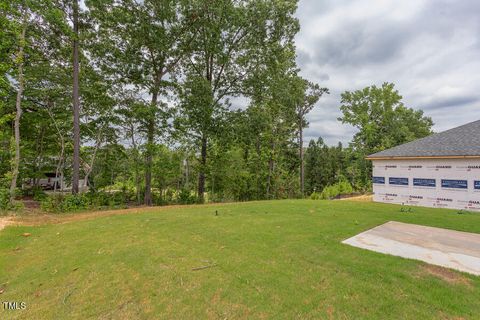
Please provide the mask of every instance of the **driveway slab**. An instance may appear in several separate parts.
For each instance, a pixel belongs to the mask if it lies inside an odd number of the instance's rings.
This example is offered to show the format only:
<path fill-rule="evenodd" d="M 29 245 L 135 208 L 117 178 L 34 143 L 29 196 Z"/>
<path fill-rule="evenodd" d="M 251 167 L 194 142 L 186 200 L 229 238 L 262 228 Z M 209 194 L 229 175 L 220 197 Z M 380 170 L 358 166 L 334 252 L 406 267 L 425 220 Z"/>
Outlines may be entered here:
<path fill-rule="evenodd" d="M 432 264 L 450 268 L 480 276 L 480 234 L 464 232 L 391 221 L 361 233 L 342 242 L 352 246 L 401 257 L 420 260 Z"/>

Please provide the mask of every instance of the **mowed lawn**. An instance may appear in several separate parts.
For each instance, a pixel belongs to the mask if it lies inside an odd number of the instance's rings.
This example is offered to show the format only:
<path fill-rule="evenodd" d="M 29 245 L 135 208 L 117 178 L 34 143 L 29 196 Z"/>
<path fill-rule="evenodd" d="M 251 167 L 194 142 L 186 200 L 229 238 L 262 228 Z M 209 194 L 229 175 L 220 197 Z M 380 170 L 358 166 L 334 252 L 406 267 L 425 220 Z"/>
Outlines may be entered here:
<path fill-rule="evenodd" d="M 370 228 L 391 220 L 480 233 L 480 214 L 459 214 L 451 210 L 414 208 L 412 213 L 400 212 L 400 206 L 362 202 L 338 201 L 286 200 L 232 204 L 160 208 L 139 213 L 101 217 L 96 219 L 30 227 L 8 227 L 0 232 L 0 288 L 4 289 L 0 301 L 25 301 L 28 307 L 24 310 L 12 311 L 0 310 L 0 319 L 20 318 L 35 319 L 234 319 L 478 319 L 480 312 L 480 278 L 415 261 L 368 251 L 341 244 L 342 240 Z M 32 233 L 28 238 L 22 233 Z"/>

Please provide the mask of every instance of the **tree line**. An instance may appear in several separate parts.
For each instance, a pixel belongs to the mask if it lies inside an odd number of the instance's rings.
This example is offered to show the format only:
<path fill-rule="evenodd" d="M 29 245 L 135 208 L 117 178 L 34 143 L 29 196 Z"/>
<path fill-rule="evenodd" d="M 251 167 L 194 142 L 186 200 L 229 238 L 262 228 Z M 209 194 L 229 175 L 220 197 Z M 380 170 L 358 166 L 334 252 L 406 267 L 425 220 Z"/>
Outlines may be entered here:
<path fill-rule="evenodd" d="M 299 30 L 296 0 L 272 1 L 139 0 L 0 0 L 0 188 L 12 204 L 26 178 L 35 184 L 48 173 L 61 181 L 67 181 L 74 195 L 88 188 L 91 192 L 129 190 L 132 201 L 147 205 L 168 203 L 176 199 L 193 202 L 301 197 L 344 179 L 360 190 L 368 190 L 370 166 L 363 158 L 367 154 L 427 135 L 431 132 L 432 121 L 421 112 L 403 106 L 400 95 L 390 83 L 343 94 L 340 109 L 344 115 L 338 120 L 356 126 L 358 130 L 349 146 L 327 147 L 320 138 L 304 147 L 303 129 L 308 126 L 307 115 L 329 90 L 300 77 L 296 61 L 294 37 Z"/>

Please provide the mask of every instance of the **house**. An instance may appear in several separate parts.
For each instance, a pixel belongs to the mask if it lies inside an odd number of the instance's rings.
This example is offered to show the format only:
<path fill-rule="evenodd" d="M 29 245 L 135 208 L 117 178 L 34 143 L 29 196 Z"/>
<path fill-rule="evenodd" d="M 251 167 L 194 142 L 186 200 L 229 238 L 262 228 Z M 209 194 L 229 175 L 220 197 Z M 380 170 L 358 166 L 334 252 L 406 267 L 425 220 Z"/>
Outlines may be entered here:
<path fill-rule="evenodd" d="M 463 209 L 468 210 L 480 210 L 480 120 L 438 133 L 370 155 L 366 158 L 372 161 L 373 168 L 372 177 L 374 201 L 380 202 L 432 207 Z"/>

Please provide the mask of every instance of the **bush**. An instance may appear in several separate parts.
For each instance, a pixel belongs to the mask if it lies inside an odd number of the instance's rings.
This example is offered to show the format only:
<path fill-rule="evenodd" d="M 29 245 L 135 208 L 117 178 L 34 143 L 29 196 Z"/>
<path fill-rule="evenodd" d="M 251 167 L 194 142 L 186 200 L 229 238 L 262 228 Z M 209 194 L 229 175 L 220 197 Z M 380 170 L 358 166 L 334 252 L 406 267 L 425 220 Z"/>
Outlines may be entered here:
<path fill-rule="evenodd" d="M 353 192 L 353 188 L 349 182 L 345 180 L 338 182 L 339 195 L 340 194 L 349 194 Z"/>
<path fill-rule="evenodd" d="M 91 200 L 89 199 L 88 195 L 84 194 L 79 194 L 73 195 L 74 194 L 65 196 L 61 204 L 61 211 L 66 212 L 84 210 L 89 209 L 91 204 Z"/>
<path fill-rule="evenodd" d="M 10 201 L 10 193 L 9 189 L 0 187 L 0 211 L 16 210 L 20 210 L 24 208 L 23 202 L 15 201 L 12 204 Z M 20 193 L 19 192 L 18 188 L 15 193 L 16 194 Z"/>
<path fill-rule="evenodd" d="M 97 208 L 101 209 L 102 208 L 114 207 L 122 205 L 126 203 L 125 196 L 122 192 L 105 192 L 102 191 L 98 192 L 90 192 L 85 194 L 88 200 L 90 208 Z"/>
<path fill-rule="evenodd" d="M 343 180 L 339 182 L 330 186 L 325 187 L 320 195 L 321 200 L 322 199 L 332 199 L 340 195 L 353 193 L 353 189 L 349 182 L 345 180 Z"/>
<path fill-rule="evenodd" d="M 60 193 L 52 195 L 46 197 L 41 200 L 41 209 L 45 211 L 52 212 L 67 212 L 83 210 L 90 208 L 91 202 L 88 197 L 84 194 L 73 195 L 71 194 L 65 195 Z"/>
<path fill-rule="evenodd" d="M 310 195 L 310 199 L 313 200 L 318 200 L 322 197 L 321 196 L 319 193 L 315 192 L 314 192 Z"/>
<path fill-rule="evenodd" d="M 41 209 L 48 212 L 71 212 L 84 210 L 97 209 L 114 208 L 125 207 L 128 202 L 129 193 L 121 192 L 105 192 L 93 192 L 83 193 L 75 195 L 69 194 L 66 195 L 61 193 L 48 196 L 46 195 L 41 201 Z"/>
<path fill-rule="evenodd" d="M 334 185 L 328 186 L 323 189 L 321 193 L 320 198 L 324 200 L 327 199 L 331 199 L 333 198 L 339 194 L 338 188 L 335 183 Z"/>
<path fill-rule="evenodd" d="M 41 201 L 47 197 L 49 196 L 43 191 L 43 189 L 36 187 L 38 188 L 33 188 L 32 191 L 33 195 L 33 199 L 36 201 Z"/>
<path fill-rule="evenodd" d="M 182 189 L 179 193 L 177 197 L 177 202 L 180 204 L 193 204 L 197 202 L 197 198 L 191 191 L 186 189 Z"/>
<path fill-rule="evenodd" d="M 5 188 L 0 188 L 0 210 L 9 210 L 11 206 L 9 196 L 9 190 Z"/>
<path fill-rule="evenodd" d="M 48 196 L 40 201 L 40 206 L 43 211 L 52 212 L 61 212 L 61 205 L 63 201 L 64 195 L 62 194 L 56 194 Z"/>

